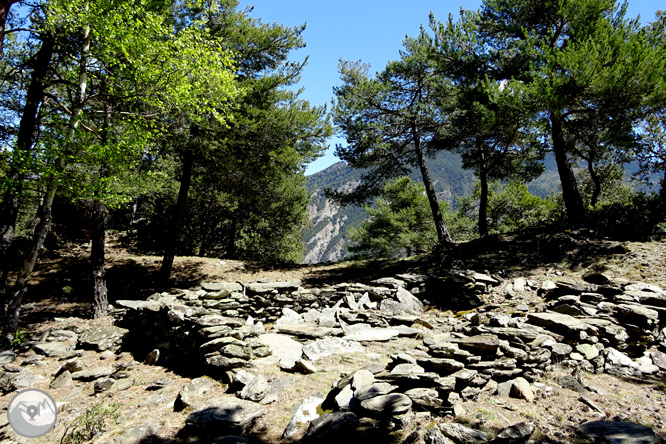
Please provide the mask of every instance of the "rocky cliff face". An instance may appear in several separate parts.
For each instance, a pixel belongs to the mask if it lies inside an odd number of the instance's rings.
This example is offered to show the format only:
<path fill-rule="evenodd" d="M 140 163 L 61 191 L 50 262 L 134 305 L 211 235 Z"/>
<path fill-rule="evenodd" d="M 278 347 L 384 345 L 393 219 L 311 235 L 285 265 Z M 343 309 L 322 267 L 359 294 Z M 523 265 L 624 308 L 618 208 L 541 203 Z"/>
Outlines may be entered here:
<path fill-rule="evenodd" d="M 340 163 L 331 167 L 332 173 L 337 175 L 336 180 L 328 185 L 321 184 L 318 188 L 311 189 L 312 199 L 308 209 L 312 226 L 306 237 L 307 252 L 303 262 L 309 264 L 331 261 L 336 261 L 342 259 L 346 253 L 345 247 L 345 235 L 350 226 L 358 226 L 366 216 L 365 211 L 359 207 L 351 208 L 342 208 L 326 197 L 324 193 L 324 187 L 334 189 L 338 191 L 346 191 L 354 189 L 360 182 L 346 165 Z M 316 179 L 308 182 L 316 183 Z M 354 217 L 357 213 L 362 216 Z"/>

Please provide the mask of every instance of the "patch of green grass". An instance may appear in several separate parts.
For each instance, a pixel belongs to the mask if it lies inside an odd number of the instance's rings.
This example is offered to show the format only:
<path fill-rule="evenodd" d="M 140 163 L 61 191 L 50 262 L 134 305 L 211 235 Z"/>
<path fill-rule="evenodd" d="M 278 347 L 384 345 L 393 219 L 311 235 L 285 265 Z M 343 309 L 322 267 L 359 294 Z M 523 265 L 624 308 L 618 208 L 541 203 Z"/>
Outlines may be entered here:
<path fill-rule="evenodd" d="M 117 411 L 121 404 L 117 403 L 105 406 L 100 403 L 93 406 L 80 415 L 70 424 L 66 427 L 64 435 L 61 439 L 60 444 L 81 444 L 90 441 L 97 435 L 104 432 L 109 422 L 115 421 L 120 415 Z"/>

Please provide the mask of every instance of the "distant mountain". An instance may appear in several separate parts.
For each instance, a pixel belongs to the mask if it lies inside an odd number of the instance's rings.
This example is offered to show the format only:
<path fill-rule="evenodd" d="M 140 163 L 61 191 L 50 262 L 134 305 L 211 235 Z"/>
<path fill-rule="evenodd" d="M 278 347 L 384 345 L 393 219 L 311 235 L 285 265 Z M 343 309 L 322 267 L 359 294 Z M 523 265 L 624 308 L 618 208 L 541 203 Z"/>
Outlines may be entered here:
<path fill-rule="evenodd" d="M 360 183 L 362 172 L 351 168 L 343 162 L 339 162 L 307 178 L 307 186 L 313 198 L 308 208 L 312 225 L 305 235 L 306 249 L 305 263 L 315 263 L 340 260 L 348 253 L 344 248 L 346 232 L 352 227 L 358 227 L 368 216 L 362 205 L 351 205 L 340 207 L 325 197 L 324 190 L 328 188 L 340 191 L 352 190 Z M 452 204 L 456 196 L 465 196 L 471 194 L 476 179 L 470 171 L 463 170 L 459 156 L 443 150 L 434 158 L 427 160 L 429 170 L 439 200 Z M 409 175 L 413 180 L 422 183 L 420 172 L 416 170 Z"/>
<path fill-rule="evenodd" d="M 315 263 L 341 260 L 347 253 L 345 249 L 346 234 L 350 227 L 358 227 L 368 216 L 362 205 L 338 206 L 324 196 L 324 189 L 329 188 L 340 191 L 353 189 L 359 184 L 362 175 L 361 171 L 350 168 L 343 162 L 339 162 L 307 178 L 307 186 L 313 197 L 308 208 L 312 225 L 305 235 L 306 249 L 305 263 Z M 439 200 L 444 201 L 453 207 L 455 198 L 470 195 L 477 180 L 472 172 L 463 169 L 460 156 L 447 151 L 442 151 L 435 158 L 427 160 L 428 168 Z M 553 156 L 549 155 L 543 160 L 545 172 L 527 186 L 532 194 L 543 197 L 559 190 L 560 184 L 556 162 Z M 626 166 L 626 181 L 638 170 L 638 165 L 633 163 Z M 409 175 L 414 180 L 422 184 L 420 172 L 416 170 Z M 651 188 L 638 184 L 633 184 L 638 191 L 649 191 L 659 188 Z M 660 177 L 654 176 L 652 182 L 658 185 Z M 579 168 L 585 167 L 583 163 Z"/>

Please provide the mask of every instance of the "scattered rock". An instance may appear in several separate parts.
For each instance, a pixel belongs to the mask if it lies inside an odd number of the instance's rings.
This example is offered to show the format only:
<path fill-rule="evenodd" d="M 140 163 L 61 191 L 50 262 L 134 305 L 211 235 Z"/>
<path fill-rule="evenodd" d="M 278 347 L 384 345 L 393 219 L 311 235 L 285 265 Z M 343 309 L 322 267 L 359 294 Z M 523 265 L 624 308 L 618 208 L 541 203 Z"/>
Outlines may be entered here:
<path fill-rule="evenodd" d="M 578 427 L 577 433 L 584 437 L 594 440 L 596 442 L 600 441 L 612 443 L 633 444 L 656 444 L 662 441 L 650 427 L 628 422 L 598 421 L 589 421 Z"/>

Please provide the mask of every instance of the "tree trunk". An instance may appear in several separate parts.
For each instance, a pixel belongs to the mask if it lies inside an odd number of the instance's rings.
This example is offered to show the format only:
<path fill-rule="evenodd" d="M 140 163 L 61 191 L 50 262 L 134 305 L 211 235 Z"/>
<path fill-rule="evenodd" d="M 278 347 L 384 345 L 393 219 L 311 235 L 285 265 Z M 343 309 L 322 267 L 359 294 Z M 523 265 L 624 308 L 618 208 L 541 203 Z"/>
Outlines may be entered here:
<path fill-rule="evenodd" d="M 486 171 L 481 168 L 479 176 L 481 188 L 479 210 L 479 215 L 478 224 L 480 236 L 484 237 L 488 236 L 488 223 L 487 218 L 488 196 L 489 192 L 488 187 L 488 179 Z"/>
<path fill-rule="evenodd" d="M 167 243 L 158 279 L 158 286 L 161 288 L 167 288 L 168 286 L 176 251 L 176 248 L 182 237 L 181 230 L 181 226 L 191 182 L 193 169 L 194 155 L 192 151 L 188 149 L 183 153 L 182 166 L 182 174 L 176 206 L 174 210 L 174 218 L 166 238 Z"/>
<path fill-rule="evenodd" d="M 12 164 L 5 180 L 10 185 L 0 204 L 0 319 L 4 319 L 7 298 L 6 289 L 6 280 L 8 271 L 11 266 L 9 252 L 14 236 L 14 231 L 18 215 L 24 177 L 21 171 L 21 157 L 26 156 L 32 147 L 38 123 L 38 116 L 39 106 L 43 99 L 44 82 L 51 62 L 54 46 L 52 38 L 47 35 L 43 40 L 42 44 L 36 55 L 31 79 L 21 117 Z"/>
<path fill-rule="evenodd" d="M 596 206 L 598 200 L 601 193 L 601 180 L 594 167 L 593 161 L 591 159 L 587 161 L 587 167 L 593 184 L 593 188 L 590 203 L 592 207 Z"/>
<path fill-rule="evenodd" d="M 577 185 L 573 170 L 569 161 L 566 150 L 561 117 L 556 115 L 551 115 L 550 117 L 553 147 L 557 165 L 563 193 L 563 197 L 568 219 L 570 224 L 575 227 L 581 227 L 585 220 L 585 208 L 579 191 Z"/>
<path fill-rule="evenodd" d="M 52 217 L 52 206 L 57 188 L 57 178 L 54 177 L 49 184 L 47 191 L 42 204 L 40 214 L 38 214 L 39 221 L 36 227 L 33 237 L 33 245 L 20 270 L 9 301 L 7 310 L 5 323 L 4 338 L 7 342 L 11 342 L 18 327 L 19 314 L 21 304 L 27 290 L 27 284 L 32 273 L 40 251 L 51 227 Z"/>
<path fill-rule="evenodd" d="M 93 200 L 92 205 L 91 255 L 90 259 L 92 271 L 93 283 L 93 298 L 92 307 L 93 317 L 97 318 L 105 316 L 109 313 L 108 297 L 107 292 L 105 264 L 105 227 L 106 209 L 104 204 L 97 200 Z"/>
<path fill-rule="evenodd" d="M 447 246 L 453 244 L 453 242 L 448 230 L 443 220 L 443 218 L 437 199 L 433 184 L 430 178 L 420 143 L 420 139 L 416 127 L 412 127 L 413 142 L 418 164 L 426 190 L 426 194 L 430 205 L 438 237 L 438 244 Z"/>
<path fill-rule="evenodd" d="M 227 243 L 227 247 L 225 251 L 225 257 L 229 259 L 233 259 L 235 257 L 236 249 L 235 245 L 237 228 L 237 221 L 236 216 L 233 215 Z"/>
<path fill-rule="evenodd" d="M 4 55 L 4 41 L 6 30 L 6 22 L 9 11 L 11 6 L 20 0 L 5 0 L 0 2 L 0 60 Z"/>
<path fill-rule="evenodd" d="M 25 261 L 19 273 L 10 298 L 7 302 L 8 308 L 5 319 L 4 340 L 11 342 L 17 329 L 21 302 L 27 290 L 27 284 L 37 259 L 40 250 L 51 227 L 52 217 L 51 213 L 53 201 L 58 188 L 59 176 L 65 169 L 65 159 L 71 151 L 71 145 L 80 122 L 84 99 L 87 87 L 87 62 L 89 55 L 91 40 L 90 28 L 88 26 L 84 31 L 81 49 L 81 56 L 79 62 L 78 88 L 69 121 L 69 128 L 63 152 L 56 164 L 54 173 L 49 182 L 42 204 L 41 214 L 33 236 L 33 242 L 32 249 Z"/>
<path fill-rule="evenodd" d="M 660 195 L 662 203 L 662 211 L 666 212 L 666 169 L 664 172 L 664 177 L 662 178 L 661 185 Z"/>

